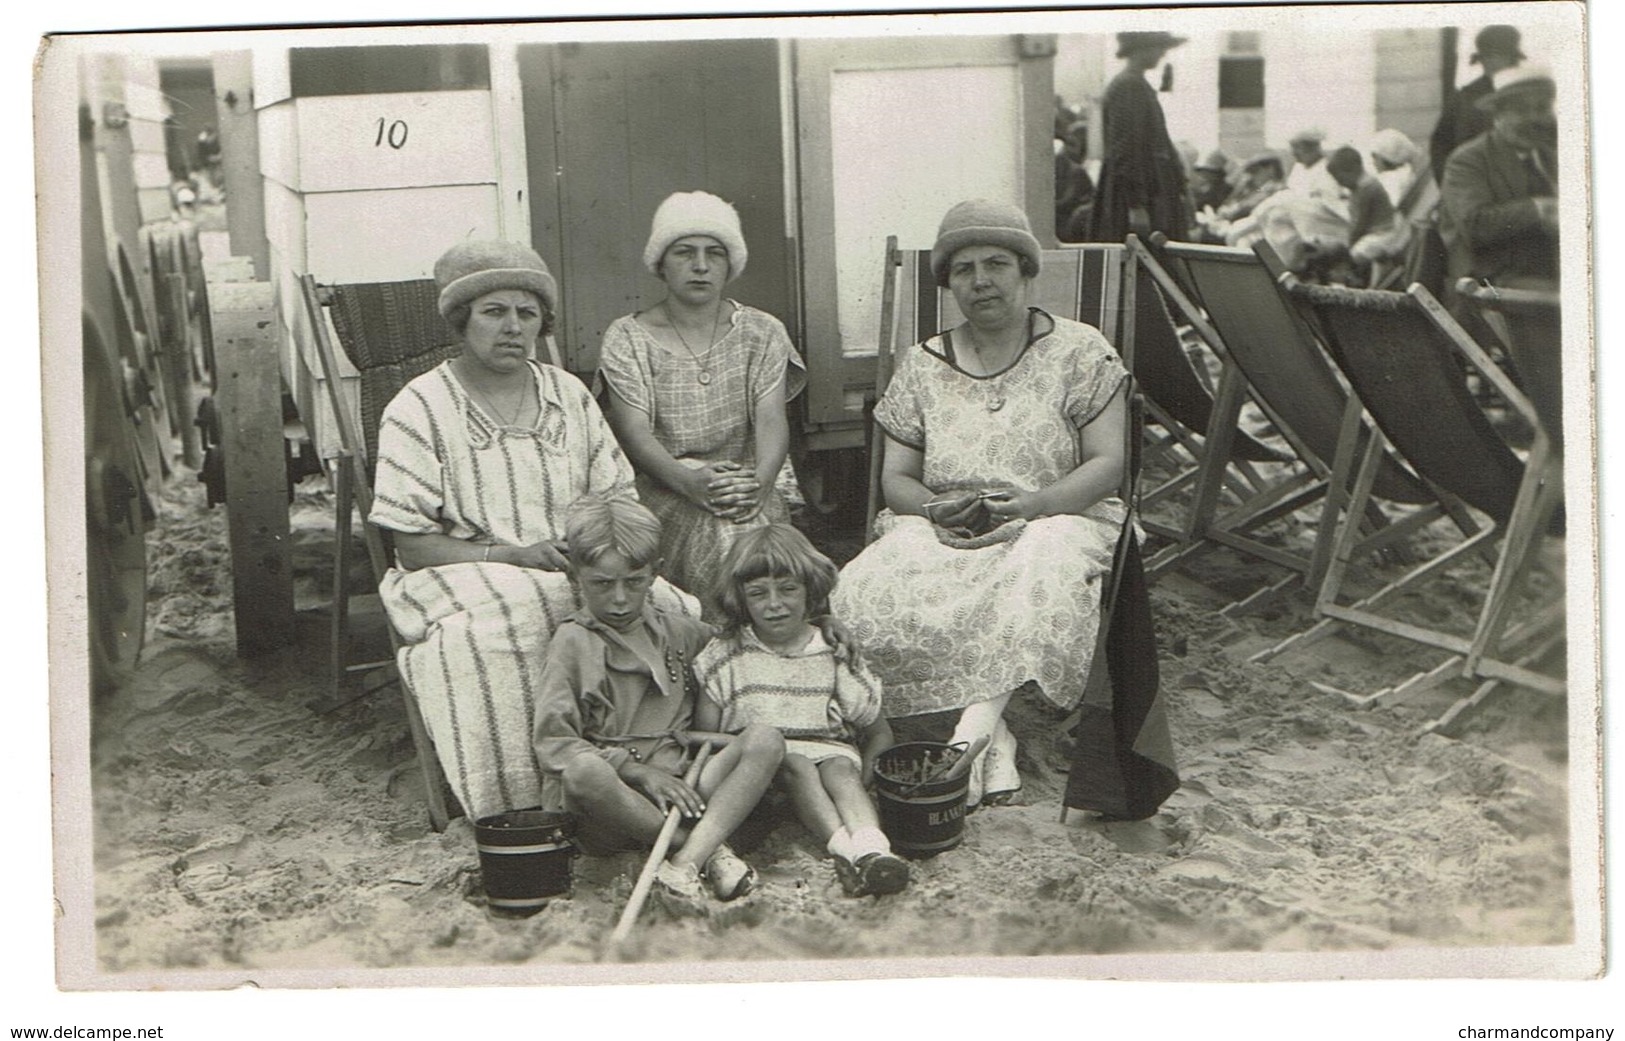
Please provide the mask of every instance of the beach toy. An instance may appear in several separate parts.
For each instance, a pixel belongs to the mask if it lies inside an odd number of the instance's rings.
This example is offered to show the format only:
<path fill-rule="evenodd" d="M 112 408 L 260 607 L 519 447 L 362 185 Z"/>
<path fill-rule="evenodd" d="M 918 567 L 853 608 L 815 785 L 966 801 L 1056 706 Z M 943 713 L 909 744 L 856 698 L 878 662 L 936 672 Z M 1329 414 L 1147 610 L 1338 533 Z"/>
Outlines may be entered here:
<path fill-rule="evenodd" d="M 929 742 L 910 742 L 894 746 L 878 755 L 875 764 L 876 793 L 881 827 L 897 853 L 908 858 L 926 858 L 957 846 L 962 842 L 969 770 L 953 770 L 960 761 L 970 759 L 964 746 Z"/>
<path fill-rule="evenodd" d="M 571 888 L 571 860 L 575 852 L 571 839 L 575 833 L 577 821 L 571 813 L 536 809 L 522 809 L 482 818 L 475 823 L 475 834 L 488 906 L 493 912 L 512 917 L 526 917 L 539 911 L 553 898 L 569 895 Z"/>

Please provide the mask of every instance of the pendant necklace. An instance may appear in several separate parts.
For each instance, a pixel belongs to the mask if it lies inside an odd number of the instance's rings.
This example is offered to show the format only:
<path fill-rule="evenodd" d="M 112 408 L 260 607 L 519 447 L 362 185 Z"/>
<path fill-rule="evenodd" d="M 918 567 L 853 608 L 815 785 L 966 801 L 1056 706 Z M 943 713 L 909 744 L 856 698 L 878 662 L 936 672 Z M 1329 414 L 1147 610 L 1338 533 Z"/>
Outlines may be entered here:
<path fill-rule="evenodd" d="M 998 412 L 1005 406 L 1006 402 L 1002 386 L 1004 377 L 1015 367 L 1015 362 L 1019 360 L 1025 350 L 1025 346 L 1019 347 L 1015 358 L 996 374 L 988 373 L 985 377 L 989 390 L 985 406 L 989 412 Z M 1033 315 L 1029 311 L 1024 344 L 1030 344 L 1033 338 L 1034 324 Z M 981 347 L 972 333 L 972 348 L 983 367 L 987 368 L 981 352 Z"/>
<path fill-rule="evenodd" d="M 709 385 L 712 378 L 707 362 L 716 341 L 716 332 L 720 316 L 721 305 L 720 301 L 714 313 L 708 345 L 703 355 L 695 352 L 684 336 L 669 307 L 666 308 L 666 314 L 671 327 L 684 347 L 699 367 L 698 382 L 702 385 Z"/>

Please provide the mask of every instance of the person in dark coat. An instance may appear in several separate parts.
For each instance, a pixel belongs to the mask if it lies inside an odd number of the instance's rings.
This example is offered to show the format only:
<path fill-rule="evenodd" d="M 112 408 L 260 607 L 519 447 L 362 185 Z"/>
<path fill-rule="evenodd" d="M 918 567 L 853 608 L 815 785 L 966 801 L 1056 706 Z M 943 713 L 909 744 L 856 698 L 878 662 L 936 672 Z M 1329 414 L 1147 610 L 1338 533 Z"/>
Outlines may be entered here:
<path fill-rule="evenodd" d="M 1095 202 L 1090 240 L 1121 243 L 1131 231 L 1143 237 L 1160 230 L 1172 238 L 1185 238 L 1192 221 L 1183 165 L 1168 133 L 1160 102 L 1144 75 L 1159 64 L 1169 50 L 1184 42 L 1184 38 L 1160 31 L 1118 33 L 1118 57 L 1125 59 L 1125 67 L 1109 84 L 1104 95 L 1102 113 L 1105 148 Z"/>
<path fill-rule="evenodd" d="M 1525 57 L 1520 48 L 1520 34 L 1514 26 L 1492 25 L 1481 30 L 1475 40 L 1475 51 L 1469 62 L 1480 65 L 1484 72 L 1446 100 L 1442 113 L 1430 140 L 1430 163 L 1436 179 L 1442 183 L 1447 161 L 1454 150 L 1490 129 L 1490 116 L 1478 103 L 1493 92 L 1493 79 L 1496 73 L 1517 66 Z"/>
<path fill-rule="evenodd" d="M 1557 175 L 1555 149 L 1554 82 L 1544 70 L 1522 65 L 1496 74 L 1494 91 L 1478 104 L 1492 115 L 1492 129 L 1457 149 L 1446 166 L 1441 192 L 1441 232 L 1449 252 L 1450 281 L 1467 275 L 1503 286 L 1554 287 L 1558 277 Z"/>

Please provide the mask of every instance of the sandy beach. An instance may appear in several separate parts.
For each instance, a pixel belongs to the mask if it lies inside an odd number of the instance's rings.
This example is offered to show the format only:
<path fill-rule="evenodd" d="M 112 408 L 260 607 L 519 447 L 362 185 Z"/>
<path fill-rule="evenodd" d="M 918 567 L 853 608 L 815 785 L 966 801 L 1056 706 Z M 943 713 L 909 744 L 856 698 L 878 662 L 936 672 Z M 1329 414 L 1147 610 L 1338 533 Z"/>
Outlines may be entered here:
<path fill-rule="evenodd" d="M 683 962 L 1181 952 L 1393 951 L 1405 948 L 1556 945 L 1571 941 L 1567 719 L 1563 701 L 1503 688 L 1451 737 L 1418 730 L 1470 687 L 1460 682 L 1362 709 L 1313 683 L 1359 692 L 1389 685 L 1438 659 L 1402 641 L 1345 635 L 1259 666 L 1245 658 L 1308 623 L 1308 595 L 1285 593 L 1233 623 L 1216 609 L 1263 578 L 1257 565 L 1216 552 L 1152 584 L 1163 682 L 1183 785 L 1151 820 L 1114 824 L 1058 812 L 1069 760 L 1059 713 L 1030 700 L 1011 709 L 1025 785 L 1018 804 L 970 814 L 961 848 L 915 864 L 913 885 L 897 897 L 844 897 L 827 857 L 788 816 L 739 846 L 766 884 L 704 922 L 649 907 L 621 956 L 638 961 Z M 133 681 L 93 710 L 96 963 L 116 987 L 118 973 L 192 970 L 429 967 L 585 963 L 598 960 L 641 862 L 636 856 L 576 859 L 573 893 L 523 921 L 487 914 L 470 823 L 460 818 L 442 835 L 430 830 L 399 692 L 392 687 L 329 711 L 324 706 L 332 527 L 331 497 L 318 481 L 300 487 L 292 511 L 300 644 L 261 661 L 235 657 L 225 514 L 205 509 L 202 487 L 182 478 L 170 486 L 152 535 L 148 643 Z M 1417 617 L 1464 622 L 1489 571 L 1478 565 L 1406 605 Z M 854 547 L 814 525 L 814 535 L 837 557 Z M 364 593 L 369 580 L 359 546 L 351 588 Z M 1300 523 L 1279 534 L 1286 541 L 1306 537 Z M 375 612 L 372 642 L 386 648 Z"/>

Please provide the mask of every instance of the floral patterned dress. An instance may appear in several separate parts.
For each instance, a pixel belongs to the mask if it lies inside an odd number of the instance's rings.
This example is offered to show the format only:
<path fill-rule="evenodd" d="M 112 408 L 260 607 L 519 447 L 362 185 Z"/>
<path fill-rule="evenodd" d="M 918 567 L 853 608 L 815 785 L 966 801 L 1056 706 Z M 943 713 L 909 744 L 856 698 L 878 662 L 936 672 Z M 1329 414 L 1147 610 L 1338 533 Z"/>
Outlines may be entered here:
<path fill-rule="evenodd" d="M 882 513 L 876 524 L 880 537 L 844 568 L 831 604 L 884 684 L 884 712 L 890 718 L 956 709 L 998 696 L 1032 680 L 1054 705 L 1070 709 L 1083 693 L 1096 640 L 1102 588 L 1126 511 L 1119 498 L 1109 497 L 1081 514 L 1012 521 L 977 539 L 959 539 L 920 516 Z M 874 415 L 889 437 L 923 452 L 923 483 L 935 492 L 993 487 L 1033 492 L 1064 477 L 1081 462 L 1081 430 L 1104 410 L 1126 381 L 1127 371 L 1104 337 L 1090 326 L 1034 311 L 1036 334 L 1012 366 L 992 376 L 972 376 L 955 363 L 951 335 L 934 337 L 899 354 L 896 373 Z"/>
<path fill-rule="evenodd" d="M 724 460 L 755 467 L 754 411 L 758 402 L 784 382 L 786 401 L 793 399 L 805 386 L 805 367 L 780 320 L 765 312 L 729 301 L 733 309 L 726 330 L 711 348 L 697 356 L 666 345 L 633 315 L 616 319 L 605 332 L 600 355 L 600 375 L 625 403 L 647 415 L 656 440 L 681 464 L 697 468 Z M 637 476 L 638 497 L 662 520 L 663 576 L 703 600 L 708 620 L 721 621 L 709 593 L 724 554 L 737 536 L 755 526 L 788 520 L 787 506 L 777 488 L 764 489 L 762 511 L 747 525 L 718 518 L 641 471 Z"/>

